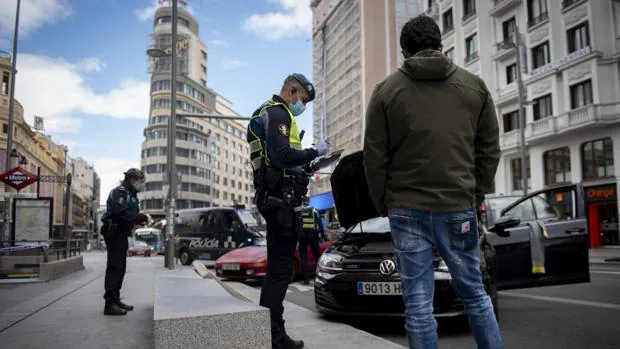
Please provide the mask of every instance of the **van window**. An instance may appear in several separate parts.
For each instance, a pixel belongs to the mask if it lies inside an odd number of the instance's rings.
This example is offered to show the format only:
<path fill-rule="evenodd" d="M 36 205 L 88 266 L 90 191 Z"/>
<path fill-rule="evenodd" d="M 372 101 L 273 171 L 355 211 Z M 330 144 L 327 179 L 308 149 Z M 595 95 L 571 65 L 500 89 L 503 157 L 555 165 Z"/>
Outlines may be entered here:
<path fill-rule="evenodd" d="M 200 225 L 203 231 L 210 230 L 214 228 L 215 226 L 216 218 L 216 214 L 213 212 L 206 212 L 200 216 L 200 221 L 201 219 Z"/>

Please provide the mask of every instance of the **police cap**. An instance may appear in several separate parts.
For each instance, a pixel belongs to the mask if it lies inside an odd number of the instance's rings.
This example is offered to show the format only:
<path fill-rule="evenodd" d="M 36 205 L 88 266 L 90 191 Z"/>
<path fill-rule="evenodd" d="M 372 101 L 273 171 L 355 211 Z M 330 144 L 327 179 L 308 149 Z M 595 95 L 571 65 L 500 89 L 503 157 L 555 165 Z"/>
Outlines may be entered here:
<path fill-rule="evenodd" d="M 290 75 L 305 89 L 308 94 L 309 99 L 308 102 L 310 102 L 314 100 L 315 96 L 315 89 L 313 85 L 303 74 L 298 73 L 294 73 Z"/>

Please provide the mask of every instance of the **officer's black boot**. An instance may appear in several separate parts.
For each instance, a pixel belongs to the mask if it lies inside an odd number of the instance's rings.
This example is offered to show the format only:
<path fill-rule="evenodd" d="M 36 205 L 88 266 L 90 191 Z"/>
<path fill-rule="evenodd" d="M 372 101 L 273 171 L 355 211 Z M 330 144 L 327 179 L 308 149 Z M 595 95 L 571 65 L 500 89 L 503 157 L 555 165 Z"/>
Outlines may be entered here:
<path fill-rule="evenodd" d="M 300 349 L 304 348 L 304 342 L 300 340 L 294 340 L 287 335 L 284 325 L 284 320 L 280 320 L 280 327 L 282 335 L 281 344 L 282 344 L 281 348 L 284 349 Z"/>
<path fill-rule="evenodd" d="M 117 300 L 117 305 L 121 308 L 127 311 L 130 311 L 134 309 L 134 307 L 135 306 L 126 304 L 119 300 L 118 302 Z"/>
<path fill-rule="evenodd" d="M 113 316 L 120 315 L 126 315 L 127 311 L 119 306 L 120 305 L 115 302 L 111 301 L 106 301 L 106 304 L 104 310 L 104 315 L 109 315 Z"/>

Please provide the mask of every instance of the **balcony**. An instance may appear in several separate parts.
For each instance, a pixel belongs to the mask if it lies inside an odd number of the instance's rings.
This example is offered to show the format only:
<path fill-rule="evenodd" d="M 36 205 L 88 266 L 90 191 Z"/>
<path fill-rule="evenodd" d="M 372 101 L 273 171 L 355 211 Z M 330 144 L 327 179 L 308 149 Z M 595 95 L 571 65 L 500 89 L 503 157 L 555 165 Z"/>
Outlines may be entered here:
<path fill-rule="evenodd" d="M 493 56 L 493 60 L 502 60 L 506 58 L 511 57 L 515 54 L 516 50 L 515 49 L 515 41 L 513 37 L 507 37 L 502 42 L 496 43 L 496 52 Z"/>
<path fill-rule="evenodd" d="M 563 11 L 573 6 L 574 5 L 581 3 L 586 2 L 586 0 L 563 0 L 561 4 L 561 8 Z"/>
<path fill-rule="evenodd" d="M 593 52 L 590 46 L 586 47 L 571 53 L 557 60 L 545 65 L 530 71 L 529 75 L 530 79 L 536 76 L 539 76 L 547 72 L 552 71 L 556 69 L 563 69 L 568 65 L 584 57 L 589 55 Z"/>
<path fill-rule="evenodd" d="M 490 15 L 493 16 L 497 17 L 502 15 L 521 4 L 522 0 L 493 0 L 494 5 L 490 12 Z"/>
<path fill-rule="evenodd" d="M 536 141 L 547 137 L 572 131 L 576 129 L 587 127 L 606 126 L 620 121 L 620 103 L 609 103 L 607 104 L 595 104 L 569 111 L 561 115 L 538 120 L 532 123 L 528 124 L 528 131 L 525 133 L 530 135 L 528 140 Z"/>
<path fill-rule="evenodd" d="M 527 26 L 528 24 L 528 29 L 530 29 L 535 26 L 544 22 L 548 20 L 549 17 L 548 12 L 545 12 L 529 20 Z"/>

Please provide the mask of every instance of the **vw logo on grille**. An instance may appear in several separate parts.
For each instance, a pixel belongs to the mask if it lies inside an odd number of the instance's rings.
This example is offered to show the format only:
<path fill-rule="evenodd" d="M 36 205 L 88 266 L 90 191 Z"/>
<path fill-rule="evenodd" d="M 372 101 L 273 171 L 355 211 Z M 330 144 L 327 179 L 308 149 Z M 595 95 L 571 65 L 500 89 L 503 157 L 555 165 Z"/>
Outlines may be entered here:
<path fill-rule="evenodd" d="M 379 265 L 379 270 L 381 274 L 388 276 L 394 273 L 396 269 L 396 265 L 393 260 L 387 259 L 382 261 Z"/>

